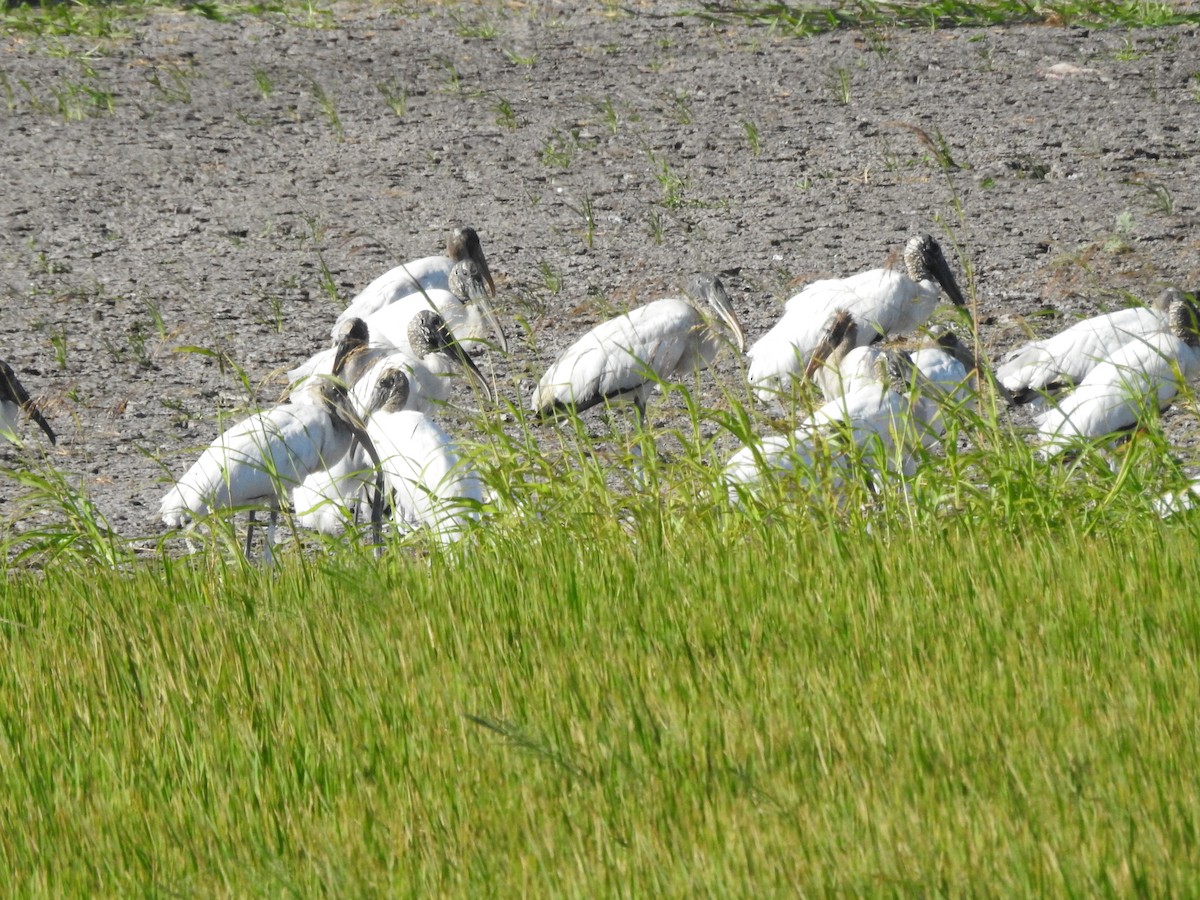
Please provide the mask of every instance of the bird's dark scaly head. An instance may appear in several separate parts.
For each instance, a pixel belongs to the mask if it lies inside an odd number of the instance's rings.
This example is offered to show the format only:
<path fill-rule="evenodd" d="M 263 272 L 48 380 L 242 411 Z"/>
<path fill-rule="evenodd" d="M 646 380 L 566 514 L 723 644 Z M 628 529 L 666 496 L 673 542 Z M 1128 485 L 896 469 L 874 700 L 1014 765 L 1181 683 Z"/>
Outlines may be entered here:
<path fill-rule="evenodd" d="M 715 312 L 720 319 L 730 329 L 739 352 L 745 352 L 745 336 L 724 285 L 717 276 L 706 273 L 698 273 L 689 278 L 686 288 L 687 297 L 694 306 L 703 313 Z"/>
<path fill-rule="evenodd" d="M 469 376 L 476 381 L 491 402 L 493 397 L 490 387 L 472 359 L 452 336 L 443 318 L 433 310 L 424 309 L 415 314 L 409 324 L 408 335 L 410 345 L 414 353 L 421 359 L 432 353 L 441 354 L 466 371 Z"/>
<path fill-rule="evenodd" d="M 472 227 L 462 226 L 453 230 L 447 244 L 446 255 L 456 262 L 468 259 L 475 263 L 482 281 L 486 285 L 489 295 L 495 297 L 495 287 L 478 234 Z"/>
<path fill-rule="evenodd" d="M 1190 346 L 1195 347 L 1200 345 L 1200 310 L 1195 302 L 1187 297 L 1182 291 L 1175 290 L 1169 304 L 1168 317 L 1169 326 L 1172 332 Z"/>
<path fill-rule="evenodd" d="M 921 234 L 913 237 L 907 242 L 904 252 L 905 264 L 910 277 L 915 281 L 920 282 L 933 278 L 955 305 L 965 308 L 965 299 L 937 241 L 930 234 Z"/>
<path fill-rule="evenodd" d="M 389 366 L 379 375 L 374 388 L 369 405 L 370 411 L 398 412 L 404 409 L 408 401 L 410 389 L 408 376 L 404 369 L 399 367 Z"/>
<path fill-rule="evenodd" d="M 853 347 L 857 340 L 858 326 L 850 312 L 844 309 L 837 309 L 829 316 L 819 339 L 813 350 L 804 374 L 806 379 L 833 357 L 835 353 L 840 351 L 839 359 Z"/>
<path fill-rule="evenodd" d="M 341 378 L 348 355 L 363 349 L 369 344 L 369 330 L 365 321 L 360 318 L 352 318 L 344 321 L 337 329 L 335 333 L 335 354 L 332 372 L 336 376 Z"/>

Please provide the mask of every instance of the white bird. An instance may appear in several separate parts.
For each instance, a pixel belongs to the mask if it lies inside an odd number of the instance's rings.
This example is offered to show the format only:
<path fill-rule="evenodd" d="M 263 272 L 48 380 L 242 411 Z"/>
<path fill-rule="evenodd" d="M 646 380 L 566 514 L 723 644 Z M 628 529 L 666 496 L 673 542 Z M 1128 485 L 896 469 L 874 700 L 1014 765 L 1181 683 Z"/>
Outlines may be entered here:
<path fill-rule="evenodd" d="M 904 249 L 905 272 L 878 267 L 847 278 L 815 281 L 787 301 L 783 317 L 749 349 L 749 382 L 763 400 L 789 391 L 791 379 L 803 376 L 830 314 L 841 308 L 851 313 L 859 326 L 857 334 L 858 346 L 868 345 L 881 337 L 900 335 L 926 322 L 935 310 L 943 290 L 955 305 L 963 308 L 965 300 L 937 242 L 928 234 L 911 237 Z"/>
<path fill-rule="evenodd" d="M 821 336 L 813 350 L 804 374 L 816 384 L 827 401 L 855 391 L 862 386 L 878 383 L 877 361 L 886 351 L 875 345 L 858 345 L 858 324 L 848 310 L 838 309 L 830 315 Z"/>
<path fill-rule="evenodd" d="M 740 352 L 744 347 L 744 335 L 721 281 L 713 275 L 697 275 L 690 277 L 684 297 L 657 300 L 596 326 L 560 355 L 540 379 L 531 397 L 531 410 L 543 419 L 565 410 L 580 412 L 602 403 L 633 402 L 640 424 L 644 424 L 646 399 L 659 383 L 674 380 L 708 367 L 722 344 L 728 341 L 711 319 L 713 312 L 730 331 Z"/>
<path fill-rule="evenodd" d="M 1166 290 L 1150 307 L 1129 308 L 1083 320 L 1053 336 L 1021 345 L 1005 355 L 996 370 L 996 379 L 1014 395 L 1015 402 L 1023 403 L 1082 381 L 1090 371 L 1128 342 L 1145 339 L 1163 329 L 1172 293 Z"/>
<path fill-rule="evenodd" d="M 450 436 L 427 415 L 405 408 L 407 388 L 404 369 L 386 366 L 377 381 L 367 431 L 379 454 L 381 470 L 392 500 L 394 521 L 430 530 L 443 544 L 459 539 L 470 521 L 476 519 L 484 498 L 481 481 L 461 458 Z"/>
<path fill-rule="evenodd" d="M 15 443 L 19 443 L 17 436 L 20 415 L 23 413 L 33 419 L 45 433 L 52 444 L 56 444 L 56 435 L 48 422 L 35 404 L 9 364 L 0 360 L 0 434 Z"/>
<path fill-rule="evenodd" d="M 368 491 L 377 474 L 364 447 L 356 441 L 339 460 L 324 470 L 311 473 L 292 492 L 292 505 L 298 525 L 331 536 L 341 535 L 349 523 L 358 524 L 368 505 Z"/>
<path fill-rule="evenodd" d="M 819 483 L 836 492 L 853 471 L 871 478 L 878 472 L 889 469 L 909 476 L 916 470 L 911 448 L 926 441 L 929 425 L 915 419 L 911 396 L 912 362 L 890 351 L 876 358 L 876 379 L 827 402 L 801 423 L 792 435 L 774 435 L 739 450 L 727 461 L 723 474 L 731 499 L 736 502 L 743 491 L 753 493 L 765 478 L 792 471 L 799 472 L 799 484 L 811 486 Z"/>
<path fill-rule="evenodd" d="M 474 300 L 486 294 L 495 295 L 495 288 L 478 235 L 471 227 L 458 227 L 453 230 L 447 244 L 445 255 L 421 258 L 397 266 L 377 278 L 359 293 L 338 317 L 339 322 L 352 318 L 365 318 L 398 299 L 423 289 L 450 289 L 450 274 L 456 264 L 465 259 L 471 259 L 475 264 L 487 290 L 481 294 L 474 294 L 467 300 Z"/>
<path fill-rule="evenodd" d="M 1159 331 L 1124 344 L 1086 375 L 1075 391 L 1035 418 L 1040 439 L 1046 443 L 1045 454 L 1052 456 L 1079 440 L 1094 439 L 1132 427 L 1153 409 L 1166 409 L 1183 383 L 1200 375 L 1200 337 L 1195 309 L 1181 292 L 1173 291 L 1168 302 L 1167 323 Z"/>
<path fill-rule="evenodd" d="M 442 316 L 454 338 L 469 350 L 488 346 L 488 329 L 495 335 L 498 348 L 503 352 L 509 351 L 506 335 L 488 300 L 482 275 L 476 262 L 470 258 L 457 262 L 450 274 L 448 288 L 428 287 L 400 297 L 366 317 L 367 326 L 374 340 L 389 343 L 400 349 L 413 352 L 408 342 L 409 323 L 418 311 L 431 309 Z"/>
<path fill-rule="evenodd" d="M 1193 479 L 1183 490 L 1176 492 L 1166 492 L 1160 497 L 1152 501 L 1152 507 L 1157 514 L 1164 519 L 1190 511 L 1200 504 L 1200 479 Z"/>
<path fill-rule="evenodd" d="M 413 391 L 414 402 L 419 401 L 423 409 L 429 404 L 446 403 L 452 389 L 451 377 L 465 371 L 481 389 L 490 403 L 493 399 L 491 388 L 471 357 L 450 334 L 445 322 L 433 309 L 418 310 L 407 322 L 405 343 L 407 350 L 402 350 L 385 341 L 375 341 L 365 321 L 360 319 L 345 320 L 338 327 L 338 343 L 317 353 L 300 366 L 287 373 L 289 383 L 295 385 L 313 377 L 331 374 L 343 342 L 351 342 L 349 350 L 345 351 L 343 380 L 351 387 L 381 361 L 398 353 L 404 353 L 410 359 L 410 373 L 416 385 Z"/>
<path fill-rule="evenodd" d="M 324 469 L 341 459 L 356 440 L 378 461 L 362 422 L 349 408 L 345 388 L 334 380 L 323 380 L 319 387 L 309 389 L 310 398 L 318 402 L 286 402 L 247 418 L 220 435 L 163 497 L 159 512 L 167 527 L 179 528 L 196 516 L 202 516 L 221 509 L 266 506 L 270 514 L 264 557 L 269 562 L 279 508 L 290 490 L 312 473 Z M 250 527 L 247 534 L 246 551 L 248 556 L 253 530 L 255 510 L 251 509 Z M 343 370 L 340 356 L 334 367 L 336 374 Z M 378 506 L 372 519 L 378 519 Z"/>

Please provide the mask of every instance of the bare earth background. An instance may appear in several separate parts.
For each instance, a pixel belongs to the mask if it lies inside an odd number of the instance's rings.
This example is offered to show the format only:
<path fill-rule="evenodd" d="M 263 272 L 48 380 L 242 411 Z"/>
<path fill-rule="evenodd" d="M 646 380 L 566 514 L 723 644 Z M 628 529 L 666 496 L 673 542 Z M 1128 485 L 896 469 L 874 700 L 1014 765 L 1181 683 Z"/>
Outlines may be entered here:
<path fill-rule="evenodd" d="M 166 477 L 181 474 L 218 430 L 217 411 L 239 414 L 251 400 L 233 368 L 186 346 L 224 355 L 244 371 L 259 403 L 277 398 L 281 372 L 326 344 L 335 315 L 357 290 L 399 261 L 440 252 L 451 225 L 471 224 L 479 231 L 495 278 L 513 357 L 485 360 L 505 397 L 522 405 L 537 375 L 571 340 L 604 318 L 677 290 L 691 271 L 721 271 L 750 341 L 765 331 L 800 284 L 883 264 L 914 230 L 933 232 L 977 305 L 984 347 L 997 355 L 1029 333 L 1048 334 L 1075 319 L 1199 280 L 1200 43 L 1193 28 L 1097 31 L 1056 26 L 835 33 L 799 40 L 758 27 L 713 25 L 668 2 L 634 9 L 550 3 L 516 9 L 491 4 L 401 11 L 354 4 L 299 22 L 259 17 L 219 23 L 188 13 L 154 12 L 114 38 L 0 38 L 0 296 L 4 304 L 0 350 L 42 402 L 61 438 L 55 449 L 28 427 L 26 449 L 3 448 L 3 463 L 40 452 L 85 488 L 117 532 L 151 542 Z M 1182 409 L 1170 414 L 1170 432 L 1184 449 L 1195 443 L 1196 417 Z M 718 403 L 714 380 L 737 384 L 740 363 L 726 355 L 705 388 Z M 0 479 L 0 509 L 11 515 L 15 488 Z M 650 420 L 671 415 L 660 401 Z"/>

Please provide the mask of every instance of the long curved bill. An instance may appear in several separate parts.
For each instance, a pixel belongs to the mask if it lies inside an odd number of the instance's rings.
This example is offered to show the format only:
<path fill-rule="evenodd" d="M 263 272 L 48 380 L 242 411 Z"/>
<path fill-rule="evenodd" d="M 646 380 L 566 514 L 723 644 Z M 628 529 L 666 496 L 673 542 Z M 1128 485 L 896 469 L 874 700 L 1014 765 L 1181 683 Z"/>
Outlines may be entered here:
<path fill-rule="evenodd" d="M 931 274 L 954 304 L 966 310 L 966 301 L 941 250 L 937 248 L 928 261 L 928 266 Z"/>
<path fill-rule="evenodd" d="M 459 343 L 455 340 L 443 329 L 439 345 L 439 351 L 445 354 L 463 368 L 481 388 L 489 402 L 494 402 L 494 396 L 484 376 L 470 356 Z"/>
<path fill-rule="evenodd" d="M 720 279 L 713 275 L 698 274 L 689 279 L 688 292 L 695 300 L 704 300 L 730 329 L 739 352 L 745 352 L 745 338 L 744 333 L 734 311 L 729 297 Z"/>
<path fill-rule="evenodd" d="M 494 297 L 494 286 L 487 271 L 481 249 L 477 255 L 470 255 L 455 266 L 451 275 L 450 290 L 465 303 L 474 303 L 479 307 L 497 339 L 497 345 L 503 352 L 508 353 L 508 340 L 489 300 L 489 291 Z"/>
<path fill-rule="evenodd" d="M 455 259 L 467 258 L 474 262 L 478 269 L 480 277 L 480 290 L 484 284 L 489 295 L 495 297 L 495 287 L 477 232 L 472 228 L 463 226 L 455 229 L 452 235 L 448 251 L 449 255 Z M 476 299 L 473 294 L 469 299 Z"/>

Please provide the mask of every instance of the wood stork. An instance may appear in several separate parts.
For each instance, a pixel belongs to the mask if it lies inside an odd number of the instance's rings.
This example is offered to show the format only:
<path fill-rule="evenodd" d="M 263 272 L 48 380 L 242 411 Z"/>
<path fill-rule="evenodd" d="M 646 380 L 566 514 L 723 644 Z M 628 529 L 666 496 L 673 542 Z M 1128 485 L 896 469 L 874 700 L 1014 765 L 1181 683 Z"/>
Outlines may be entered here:
<path fill-rule="evenodd" d="M 451 271 L 448 289 L 432 287 L 424 288 L 399 298 L 368 316 L 366 320 L 370 333 L 376 341 L 385 342 L 412 353 L 408 338 L 409 323 L 417 311 L 431 309 L 442 316 L 454 338 L 469 350 L 488 346 L 488 329 L 495 335 L 496 345 L 503 353 L 508 351 L 507 338 L 483 288 L 482 276 L 474 260 L 466 259 L 457 263 Z"/>
<path fill-rule="evenodd" d="M 44 432 L 52 444 L 56 444 L 56 436 L 52 428 L 17 377 L 14 371 L 7 362 L 0 360 L 0 433 L 14 443 L 19 443 L 17 436 L 20 415 L 23 413 L 31 418 Z"/>
<path fill-rule="evenodd" d="M 1200 374 L 1200 337 L 1196 309 L 1181 292 L 1173 291 L 1169 299 L 1166 324 L 1159 331 L 1123 344 L 1085 376 L 1075 391 L 1036 417 L 1039 437 L 1046 443 L 1045 454 L 1052 457 L 1080 439 L 1093 439 L 1132 427 L 1152 410 L 1167 408 L 1182 384 Z"/>
<path fill-rule="evenodd" d="M 876 362 L 885 351 L 874 345 L 861 346 L 858 342 L 858 324 L 848 310 L 838 309 L 831 314 L 810 358 L 804 374 L 818 386 L 826 400 L 831 400 L 869 384 L 878 382 Z"/>
<path fill-rule="evenodd" d="M 450 377 L 464 371 L 480 388 L 490 403 L 494 398 L 490 386 L 470 356 L 450 334 L 445 322 L 438 313 L 430 309 L 421 309 L 408 320 L 406 341 L 413 379 L 419 384 L 412 393 L 424 402 L 441 403 L 449 397 L 451 389 Z M 352 387 L 381 360 L 402 351 L 389 343 L 368 340 L 369 328 L 364 320 L 350 319 L 338 326 L 340 337 L 336 345 L 319 352 L 300 366 L 288 372 L 287 376 L 291 385 L 316 376 L 332 374 L 340 351 L 345 355 L 343 380 Z M 351 349 L 338 351 L 347 344 Z"/>
<path fill-rule="evenodd" d="M 457 262 L 468 259 L 474 262 L 481 277 L 480 287 L 486 286 L 486 290 L 465 299 L 474 300 L 483 294 L 495 295 L 495 288 L 478 235 L 474 229 L 466 226 L 453 229 L 447 244 L 445 255 L 421 258 L 397 266 L 377 278 L 359 293 L 339 316 L 338 322 L 351 318 L 365 318 L 398 299 L 420 290 L 435 288 L 448 290 L 450 274 Z"/>
<path fill-rule="evenodd" d="M 380 456 L 380 467 L 393 504 L 393 519 L 396 523 L 428 529 L 444 544 L 459 540 L 468 523 L 477 518 L 483 499 L 483 488 L 479 479 L 460 457 L 450 436 L 436 423 L 424 414 L 405 408 L 406 395 L 396 387 L 407 380 L 404 369 L 385 366 L 377 381 L 370 415 L 365 426 Z"/>
<path fill-rule="evenodd" d="M 784 316 L 749 349 L 749 380 L 756 393 L 765 400 L 789 391 L 791 380 L 804 374 L 830 314 L 839 309 L 847 310 L 858 323 L 857 341 L 860 346 L 870 344 L 882 337 L 900 335 L 926 322 L 935 310 L 943 290 L 956 306 L 965 308 L 965 300 L 936 240 L 928 234 L 913 236 L 906 244 L 903 255 L 905 272 L 879 267 L 844 279 L 819 280 L 809 285 L 787 301 Z"/>
<path fill-rule="evenodd" d="M 314 472 L 322 470 L 342 458 L 356 439 L 369 449 L 369 439 L 360 421 L 347 408 L 342 388 L 327 382 L 317 389 L 322 402 L 286 402 L 249 417 L 220 435 L 161 500 L 160 514 L 167 527 L 180 528 L 193 517 L 206 515 L 217 510 L 264 506 L 270 510 L 264 558 L 270 562 L 279 509 L 289 491 Z M 255 519 L 253 508 L 246 544 L 248 556 Z"/>
<path fill-rule="evenodd" d="M 915 470 L 915 459 L 909 450 L 918 442 L 924 443 L 929 432 L 927 423 L 915 421 L 912 397 L 912 363 L 897 352 L 887 350 L 875 359 L 875 379 L 827 402 L 801 423 L 792 435 L 774 435 L 740 449 L 727 462 L 722 473 L 731 499 L 736 503 L 742 493 L 755 491 L 766 477 L 797 470 L 802 484 L 813 485 L 820 481 L 831 490 L 837 491 L 854 471 L 870 475 L 886 469 L 910 476 Z"/>
<path fill-rule="evenodd" d="M 263 558 L 270 562 L 278 511 L 289 491 L 308 476 L 340 460 L 356 441 L 363 446 L 377 467 L 378 457 L 360 418 L 350 408 L 345 386 L 335 379 L 341 374 L 349 341 L 344 341 L 334 365 L 334 379 L 324 379 L 304 392 L 310 402 L 285 402 L 247 418 L 220 435 L 164 496 L 160 506 L 160 516 L 168 527 L 179 528 L 195 516 L 243 506 L 267 506 L 270 516 Z M 371 521 L 378 540 L 380 495 L 378 491 Z M 252 508 L 245 550 L 248 557 L 256 514 Z"/>
<path fill-rule="evenodd" d="M 531 397 L 531 410 L 544 420 L 566 410 L 580 412 L 602 403 L 633 402 L 640 425 L 644 425 L 646 399 L 659 382 L 673 380 L 708 367 L 727 338 L 715 325 L 712 314 L 729 330 L 739 351 L 744 348 L 744 335 L 723 285 L 716 276 L 700 274 L 690 277 L 684 297 L 660 299 L 596 326 L 560 355 L 540 379 Z"/>
<path fill-rule="evenodd" d="M 1145 339 L 1163 328 L 1173 293 L 1167 289 L 1148 307 L 1129 308 L 1085 319 L 1051 337 L 1023 344 L 1005 355 L 995 373 L 997 380 L 1012 393 L 1014 402 L 1024 403 L 1082 381 L 1092 369 L 1116 352 L 1121 346 L 1132 341 Z"/>
<path fill-rule="evenodd" d="M 368 490 L 373 473 L 370 459 L 361 444 L 355 443 L 340 460 L 324 471 L 314 472 L 293 490 L 292 501 L 299 525 L 332 536 L 341 534 L 349 523 L 357 524 L 366 506 Z M 404 354 L 396 353 L 385 357 L 354 385 L 350 396 L 355 411 L 365 423 L 378 408 L 386 404 L 391 409 L 405 409 L 413 400 L 409 365 L 411 358 Z"/>

